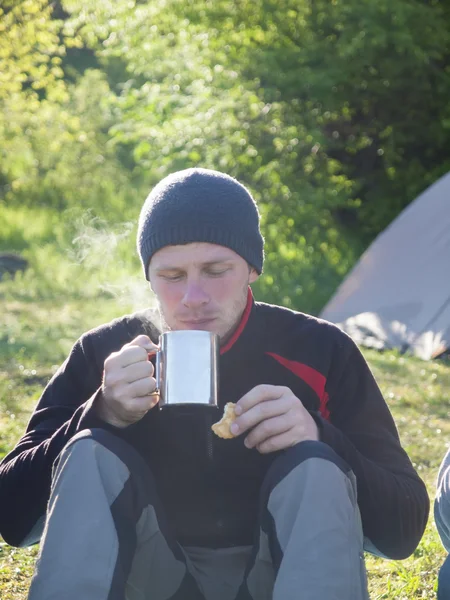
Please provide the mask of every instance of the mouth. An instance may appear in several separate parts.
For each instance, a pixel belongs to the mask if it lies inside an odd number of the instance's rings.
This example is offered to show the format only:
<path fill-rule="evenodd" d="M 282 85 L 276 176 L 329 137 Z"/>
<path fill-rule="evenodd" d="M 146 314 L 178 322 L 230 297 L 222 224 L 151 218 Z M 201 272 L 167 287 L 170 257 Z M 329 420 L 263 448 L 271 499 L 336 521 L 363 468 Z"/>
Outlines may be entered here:
<path fill-rule="evenodd" d="M 215 320 L 215 318 L 204 318 L 200 319 L 196 319 L 182 320 L 180 322 L 184 328 L 189 329 L 204 329 L 210 326 Z"/>

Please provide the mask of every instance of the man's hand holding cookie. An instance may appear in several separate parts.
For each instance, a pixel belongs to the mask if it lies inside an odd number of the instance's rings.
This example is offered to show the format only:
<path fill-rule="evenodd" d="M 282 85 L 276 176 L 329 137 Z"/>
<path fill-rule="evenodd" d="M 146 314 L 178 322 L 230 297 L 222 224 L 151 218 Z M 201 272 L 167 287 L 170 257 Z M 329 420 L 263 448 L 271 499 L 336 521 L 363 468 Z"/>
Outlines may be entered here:
<path fill-rule="evenodd" d="M 314 420 L 302 403 L 288 387 L 263 384 L 255 387 L 242 397 L 234 407 L 235 419 L 230 426 L 230 432 L 235 436 L 247 433 L 244 443 L 249 448 L 255 448 L 262 453 L 268 453 L 290 447 L 301 441 L 308 440 L 319 440 L 318 428 Z"/>

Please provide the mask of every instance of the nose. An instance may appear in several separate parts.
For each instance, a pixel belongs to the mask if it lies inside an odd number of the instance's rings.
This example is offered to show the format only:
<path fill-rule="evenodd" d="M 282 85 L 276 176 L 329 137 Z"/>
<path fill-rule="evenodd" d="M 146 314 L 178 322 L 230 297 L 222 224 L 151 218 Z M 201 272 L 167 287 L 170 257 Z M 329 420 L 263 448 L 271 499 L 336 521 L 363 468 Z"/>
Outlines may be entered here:
<path fill-rule="evenodd" d="M 186 287 L 182 302 L 186 307 L 192 309 L 197 308 L 208 303 L 209 301 L 209 297 L 204 290 L 200 284 L 196 281 L 188 281 Z"/>

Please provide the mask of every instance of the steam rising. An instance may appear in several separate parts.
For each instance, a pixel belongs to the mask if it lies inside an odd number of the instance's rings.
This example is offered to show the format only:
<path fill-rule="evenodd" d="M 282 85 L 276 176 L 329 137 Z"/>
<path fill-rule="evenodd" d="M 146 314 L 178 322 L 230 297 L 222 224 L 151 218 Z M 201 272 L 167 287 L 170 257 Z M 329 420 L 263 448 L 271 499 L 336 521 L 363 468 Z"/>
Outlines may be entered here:
<path fill-rule="evenodd" d="M 92 217 L 91 212 L 86 212 L 74 222 L 76 234 L 72 241 L 73 247 L 71 258 L 79 266 L 80 272 L 79 276 L 86 277 L 87 285 L 93 286 L 98 290 L 114 297 L 120 307 L 127 311 L 133 312 L 150 308 L 157 326 L 160 318 L 155 297 L 143 275 L 135 244 L 136 223 L 126 222 L 112 225 L 97 217 Z"/>

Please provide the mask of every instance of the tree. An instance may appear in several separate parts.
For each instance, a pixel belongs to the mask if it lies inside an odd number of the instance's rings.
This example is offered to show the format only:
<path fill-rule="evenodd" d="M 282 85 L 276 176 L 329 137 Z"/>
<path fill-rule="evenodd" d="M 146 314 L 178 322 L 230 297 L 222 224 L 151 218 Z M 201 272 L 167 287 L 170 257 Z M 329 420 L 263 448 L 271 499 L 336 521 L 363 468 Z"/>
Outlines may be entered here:
<path fill-rule="evenodd" d="M 110 131 L 114 143 L 133 150 L 133 170 L 150 184 L 171 170 L 200 164 L 229 172 L 250 186 L 260 202 L 267 245 L 266 278 L 260 283 L 266 297 L 317 312 L 363 248 L 417 193 L 449 167 L 448 153 L 444 153 L 449 75 L 444 68 L 448 53 L 448 20 L 438 1 L 432 5 L 406 1 L 340 0 L 266 0 L 256 3 L 245 0 L 167 0 L 163 2 L 92 3 L 66 0 L 65 7 L 72 14 L 71 25 L 92 48 L 96 48 L 107 72 L 113 61 L 122 60 L 127 73 L 116 99 L 117 122 Z"/>
<path fill-rule="evenodd" d="M 6 62 L 2 103 L 6 117 L 0 120 L 0 140 L 4 154 L 0 173 L 7 202 L 40 204 L 60 209 L 74 205 L 95 207 L 96 213 L 114 220 L 125 211 L 137 215 L 146 189 L 172 170 L 199 165 L 226 171 L 250 186 L 260 205 L 266 242 L 266 274 L 258 285 L 265 298 L 317 313 L 367 244 L 423 189 L 449 168 L 448 131 L 450 122 L 447 98 L 450 90 L 448 8 L 438 1 L 376 0 L 162 0 L 158 2 L 139 0 L 63 0 L 55 5 L 56 15 L 46 0 L 26 0 L 15 8 L 12 1 L 4 13 L 10 29 L 0 44 L 0 54 Z M 28 40 L 24 56 L 17 40 L 27 30 Z M 82 61 L 66 50 L 74 46 L 88 62 Z"/>
<path fill-rule="evenodd" d="M 115 150 L 108 145 L 109 136 L 108 132 L 114 120 L 108 102 L 111 93 L 106 79 L 100 70 L 91 69 L 74 78 L 72 72 L 68 77 L 62 67 L 67 50 L 82 46 L 81 39 L 64 31 L 64 21 L 53 18 L 53 4 L 45 0 L 6 0 L 0 10 L 0 200 L 10 205 L 51 207 L 60 211 L 68 207 L 96 207 L 96 215 L 124 215 L 124 209 L 131 192 L 126 172 L 117 159 Z"/>

